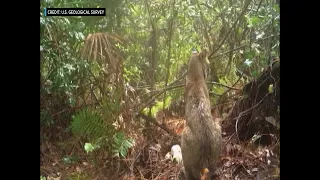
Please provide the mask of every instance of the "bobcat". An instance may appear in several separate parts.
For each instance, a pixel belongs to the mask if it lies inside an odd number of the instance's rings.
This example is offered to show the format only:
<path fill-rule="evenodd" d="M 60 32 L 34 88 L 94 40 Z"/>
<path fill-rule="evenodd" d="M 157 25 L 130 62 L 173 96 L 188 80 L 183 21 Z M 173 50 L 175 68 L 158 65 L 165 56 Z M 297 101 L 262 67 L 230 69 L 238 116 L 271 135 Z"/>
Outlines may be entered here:
<path fill-rule="evenodd" d="M 217 165 L 221 150 L 222 137 L 221 134 L 221 127 L 219 123 L 214 121 L 211 112 L 211 108 L 208 89 L 205 81 L 206 77 L 206 67 L 209 62 L 207 59 L 207 52 L 205 50 L 199 53 L 193 53 L 189 61 L 186 82 L 184 98 L 186 103 L 185 108 L 186 126 L 183 132 L 181 142 L 182 155 L 186 179 L 189 180 L 200 179 L 200 172 L 206 168 L 209 170 L 209 173 L 213 173 L 216 171 Z"/>

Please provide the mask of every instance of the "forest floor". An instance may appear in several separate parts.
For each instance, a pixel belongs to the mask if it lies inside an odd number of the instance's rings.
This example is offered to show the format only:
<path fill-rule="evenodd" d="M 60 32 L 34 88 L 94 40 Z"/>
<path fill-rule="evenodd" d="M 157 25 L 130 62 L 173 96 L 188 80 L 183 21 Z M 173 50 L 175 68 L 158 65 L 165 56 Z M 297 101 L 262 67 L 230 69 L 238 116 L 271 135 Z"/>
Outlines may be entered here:
<path fill-rule="evenodd" d="M 280 179 L 280 70 L 280 62 L 274 68 L 263 73 L 258 79 L 247 84 L 243 89 L 243 94 L 233 104 L 231 110 L 226 111 L 228 118 L 221 118 L 214 113 L 213 114 L 215 121 L 220 121 L 222 126 L 223 148 L 218 166 L 220 174 L 218 179 L 225 180 L 276 180 Z M 166 154 L 170 151 L 173 145 L 180 144 L 180 140 L 179 136 L 184 128 L 185 122 L 182 118 L 171 116 L 158 115 L 157 118 L 158 123 L 162 123 L 175 134 L 169 134 L 161 128 L 157 126 L 152 126 L 153 128 L 148 131 L 148 139 L 143 134 L 141 129 L 128 128 L 136 126 L 126 126 L 128 136 L 134 138 L 135 144 L 129 151 L 126 158 L 107 158 L 106 152 L 100 151 L 87 154 L 84 150 L 84 143 L 71 137 L 57 142 L 41 142 L 41 150 L 40 169 L 41 175 L 46 177 L 49 180 L 106 180 L 110 179 L 131 180 L 136 179 L 167 180 L 184 179 L 181 169 L 182 165 L 174 162 L 170 159 L 166 158 Z M 274 89 L 270 92 L 270 84 L 274 84 Z M 201 178 L 206 180 L 206 174 Z"/>
<path fill-rule="evenodd" d="M 90 179 L 94 180 L 121 179 L 146 179 L 161 180 L 178 179 L 181 175 L 182 164 L 174 163 L 164 157 L 173 145 L 178 144 L 180 140 L 169 135 L 164 131 L 157 127 L 154 131 L 154 139 L 158 139 L 158 141 L 149 141 L 141 135 L 136 137 L 137 144 L 129 153 L 126 159 L 116 159 L 110 160 L 97 158 L 96 165 L 92 161 L 92 157 L 84 152 L 82 145 L 78 144 L 74 144 L 72 140 L 58 143 L 47 143 L 42 145 L 43 156 L 42 163 L 40 167 L 42 175 L 47 177 L 47 180 L 72 180 L 76 179 L 81 180 L 86 180 Z M 257 179 L 280 179 L 279 159 L 278 154 L 273 151 L 280 144 L 276 142 L 271 145 L 262 147 L 257 145 L 252 141 L 244 142 L 237 142 L 236 133 L 229 134 L 227 135 L 223 129 L 223 151 L 221 155 L 219 164 L 220 170 L 220 175 L 219 179 L 223 180 L 236 179 L 246 179 L 250 180 Z M 169 118 L 164 122 L 179 135 L 184 125 L 183 119 L 175 118 Z M 221 126 L 226 130 L 228 127 Z M 100 157 L 97 153 L 95 157 Z M 203 179 L 207 179 L 204 174 Z M 71 157 L 76 154 L 77 156 Z"/>

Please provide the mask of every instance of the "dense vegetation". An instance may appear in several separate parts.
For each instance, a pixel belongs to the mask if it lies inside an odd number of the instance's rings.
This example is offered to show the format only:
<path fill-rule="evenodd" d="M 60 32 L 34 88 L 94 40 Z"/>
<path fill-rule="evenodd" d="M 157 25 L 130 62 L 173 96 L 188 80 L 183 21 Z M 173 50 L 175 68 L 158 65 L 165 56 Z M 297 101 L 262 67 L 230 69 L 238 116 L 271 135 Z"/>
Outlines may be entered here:
<path fill-rule="evenodd" d="M 40 10 L 40 20 L 41 86 L 40 93 L 41 101 L 40 112 L 41 134 L 41 170 L 42 178 L 56 176 L 62 179 L 106 179 L 102 177 L 124 178 L 128 176 L 142 178 L 155 179 L 159 171 L 155 170 L 150 174 L 136 167 L 152 168 L 142 164 L 147 164 L 145 157 L 140 161 L 141 152 L 152 143 L 160 144 L 170 141 L 163 136 L 175 138 L 180 132 L 180 125 L 170 126 L 170 121 L 183 122 L 183 92 L 186 64 L 193 49 L 200 51 L 205 48 L 211 52 L 209 57 L 210 69 L 208 85 L 216 118 L 227 119 L 230 109 L 234 109 L 235 99 L 242 98 L 242 89 L 260 77 L 280 56 L 280 6 L 276 0 L 191 0 L 187 1 L 179 0 L 93 0 L 85 1 L 42 0 Z M 43 17 L 44 7 L 106 7 L 106 17 L 91 16 L 75 17 Z M 270 94 L 274 91 L 268 84 Z M 244 92 L 251 93 L 246 87 Z M 247 143 L 249 139 L 241 139 Z"/>

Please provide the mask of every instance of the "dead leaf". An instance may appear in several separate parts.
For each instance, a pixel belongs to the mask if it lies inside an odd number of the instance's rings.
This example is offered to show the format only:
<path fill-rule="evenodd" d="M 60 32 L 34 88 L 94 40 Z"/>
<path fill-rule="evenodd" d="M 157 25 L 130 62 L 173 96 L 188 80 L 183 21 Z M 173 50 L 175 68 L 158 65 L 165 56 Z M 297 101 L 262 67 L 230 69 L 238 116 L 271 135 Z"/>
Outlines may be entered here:
<path fill-rule="evenodd" d="M 253 168 L 252 167 L 251 172 L 258 172 L 258 168 Z"/>
<path fill-rule="evenodd" d="M 221 157 L 220 160 L 226 160 L 230 161 L 232 158 L 229 156 L 223 156 L 225 157 Z"/>
<path fill-rule="evenodd" d="M 280 123 L 276 121 L 277 120 L 273 117 L 272 116 L 268 117 L 265 117 L 265 120 L 273 125 L 278 129 L 280 129 Z"/>
<path fill-rule="evenodd" d="M 231 144 L 227 144 L 226 147 L 226 151 L 228 155 L 229 155 L 233 148 Z"/>
<path fill-rule="evenodd" d="M 61 177 L 60 176 L 55 178 L 56 177 L 52 177 L 48 176 L 47 179 L 48 180 L 60 180 Z"/>
<path fill-rule="evenodd" d="M 227 167 L 231 167 L 234 163 L 231 161 L 229 161 L 225 163 L 224 166 Z"/>
<path fill-rule="evenodd" d="M 83 169 L 77 166 L 76 169 L 77 172 L 81 172 L 82 170 Z"/>

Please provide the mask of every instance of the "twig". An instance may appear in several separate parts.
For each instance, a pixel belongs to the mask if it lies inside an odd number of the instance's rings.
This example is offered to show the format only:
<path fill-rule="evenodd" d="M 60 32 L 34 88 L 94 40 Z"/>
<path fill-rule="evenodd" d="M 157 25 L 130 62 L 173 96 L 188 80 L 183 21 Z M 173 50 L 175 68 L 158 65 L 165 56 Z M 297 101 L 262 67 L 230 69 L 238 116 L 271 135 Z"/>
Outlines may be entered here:
<path fill-rule="evenodd" d="M 163 89 L 159 92 L 150 96 L 150 97 L 146 98 L 147 99 L 151 98 L 153 95 L 154 97 L 145 104 L 139 111 L 139 112 L 143 112 L 141 111 L 148 106 L 158 97 L 163 93 L 168 90 L 170 90 L 176 88 L 182 87 L 186 85 L 183 84 L 182 85 L 170 86 L 167 87 Z"/>
<path fill-rule="evenodd" d="M 154 96 L 158 97 L 160 95 L 163 93 L 164 93 L 165 90 L 169 90 L 167 89 L 166 88 L 169 87 L 173 87 L 171 86 L 178 82 L 185 77 L 187 73 L 185 72 L 183 75 L 173 82 L 168 85 L 167 87 L 163 89 L 157 90 L 152 91 L 155 92 L 159 92 L 154 94 L 153 94 L 143 100 L 143 102 L 147 100 L 148 99 L 149 99 Z M 151 100 L 149 101 L 152 102 L 155 98 Z M 176 86 L 179 87 L 181 86 Z M 176 87 L 175 85 L 174 87 Z M 161 94 L 158 94 L 159 93 Z"/>
<path fill-rule="evenodd" d="M 166 91 L 169 90 L 177 88 L 180 88 L 185 86 L 185 84 L 179 84 L 181 85 L 169 86 L 167 87 L 159 91 L 159 92 L 148 97 L 145 99 L 148 99 L 152 97 L 154 97 L 146 103 L 139 111 L 139 112 L 143 112 L 141 111 L 148 106 L 158 97 Z M 215 82 L 207 82 L 207 84 L 213 84 L 221 86 L 235 90 L 240 90 L 242 89 L 235 88 L 230 86 Z M 211 93 L 219 96 L 221 95 L 213 93 Z"/>
<path fill-rule="evenodd" d="M 219 54 L 212 57 L 210 58 L 215 58 L 221 56 L 225 54 L 227 54 L 231 52 L 236 51 L 238 50 L 246 47 L 250 45 L 249 44 L 245 44 L 245 45 L 240 46 L 233 49 Z M 276 36 L 280 36 L 280 34 L 276 34 L 278 35 L 273 35 L 263 38 L 257 40 L 252 43 L 254 43 L 268 39 Z"/>
<path fill-rule="evenodd" d="M 232 26 L 226 34 L 224 38 L 218 46 L 208 57 L 209 60 L 211 57 L 212 56 L 219 50 L 224 43 L 231 32 L 235 27 L 237 23 L 240 19 L 245 13 L 251 1 L 252 0 L 248 0 L 246 5 L 245 6 L 243 10 L 240 14 L 236 20 L 233 24 Z"/>
<path fill-rule="evenodd" d="M 251 110 L 255 108 L 261 103 L 262 103 L 262 101 L 271 93 L 267 93 L 259 102 L 250 108 L 242 112 L 238 115 L 238 117 L 232 119 L 235 120 L 236 118 L 236 122 L 235 126 L 237 137 L 239 143 L 240 141 L 238 134 L 238 127 L 237 129 L 238 122 L 240 118 L 241 117 L 247 113 Z"/>
<path fill-rule="evenodd" d="M 155 118 L 148 116 L 142 113 L 140 113 L 136 116 L 139 117 L 140 117 L 144 119 L 153 123 L 165 131 L 169 134 L 176 137 L 177 135 L 165 126 L 164 125 L 159 123 L 160 122 L 157 122 Z"/>
<path fill-rule="evenodd" d="M 207 84 L 213 84 L 225 87 L 230 89 L 237 90 L 241 90 L 241 89 L 233 87 L 219 83 L 215 82 L 207 82 Z"/>
<path fill-rule="evenodd" d="M 210 97 L 212 95 L 219 96 L 220 98 L 221 94 L 218 94 L 213 92 L 209 92 Z"/>
<path fill-rule="evenodd" d="M 142 151 L 141 149 L 138 154 L 134 159 L 130 166 L 130 172 L 131 176 L 134 176 L 134 172 L 133 171 L 135 162 L 136 162 L 140 155 Z"/>
<path fill-rule="evenodd" d="M 92 105 L 99 104 L 97 101 L 96 103 L 81 105 L 82 106 L 77 106 L 67 109 L 65 109 L 59 112 L 55 113 L 51 115 L 53 117 L 62 113 L 67 112 L 65 111 L 75 110 L 83 107 Z"/>
<path fill-rule="evenodd" d="M 228 102 L 217 104 L 211 107 L 211 109 L 213 109 L 217 107 L 225 105 L 234 103 L 234 101 L 229 101 L 231 102 Z"/>
<path fill-rule="evenodd" d="M 226 90 L 220 97 L 219 102 L 221 100 L 224 95 L 228 93 L 231 89 L 230 88 Z M 240 77 L 238 79 L 232 86 L 233 87 L 234 86 L 239 82 L 243 75 L 243 72 Z"/>

